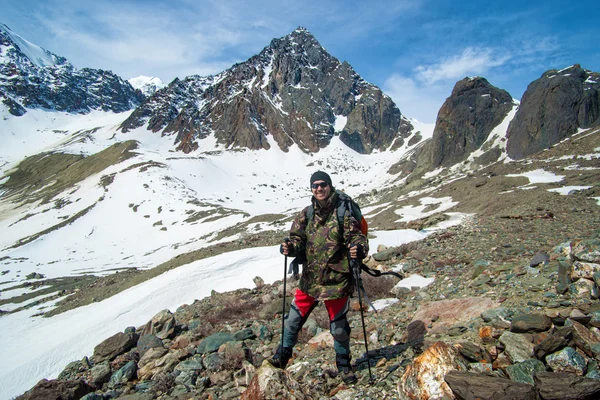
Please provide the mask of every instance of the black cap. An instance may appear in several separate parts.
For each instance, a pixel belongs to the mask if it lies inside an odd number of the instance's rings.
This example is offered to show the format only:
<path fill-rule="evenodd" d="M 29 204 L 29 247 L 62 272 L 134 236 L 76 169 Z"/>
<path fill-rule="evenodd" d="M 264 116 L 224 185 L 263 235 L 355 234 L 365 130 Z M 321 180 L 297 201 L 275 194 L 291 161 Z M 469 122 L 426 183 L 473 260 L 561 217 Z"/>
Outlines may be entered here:
<path fill-rule="evenodd" d="M 313 173 L 310 179 L 310 183 L 311 187 L 312 185 L 315 181 L 322 181 L 320 180 L 327 182 L 329 186 L 332 186 L 332 182 L 330 176 L 326 173 L 322 171 L 318 171 L 314 173 Z"/>

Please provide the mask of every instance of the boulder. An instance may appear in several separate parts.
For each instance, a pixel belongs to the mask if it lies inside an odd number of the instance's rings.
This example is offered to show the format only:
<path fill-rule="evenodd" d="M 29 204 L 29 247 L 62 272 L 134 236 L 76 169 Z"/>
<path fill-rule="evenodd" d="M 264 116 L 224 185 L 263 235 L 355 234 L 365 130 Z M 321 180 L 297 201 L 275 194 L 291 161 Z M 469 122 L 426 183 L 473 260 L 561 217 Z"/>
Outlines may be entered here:
<path fill-rule="evenodd" d="M 600 263 L 595 263 L 583 261 L 574 261 L 572 265 L 571 274 L 571 280 L 575 281 L 581 278 L 584 278 L 589 280 L 593 280 L 594 273 L 600 272 Z"/>
<path fill-rule="evenodd" d="M 535 355 L 538 359 L 543 360 L 546 355 L 553 353 L 569 345 L 572 340 L 572 333 L 570 327 L 560 327 L 550 336 L 545 339 L 534 347 L 534 351 Z"/>
<path fill-rule="evenodd" d="M 565 348 L 555 353 L 551 354 L 546 357 L 546 362 L 554 372 L 565 372 L 574 374 L 580 376 L 584 374 L 586 367 L 586 359 L 571 347 L 565 347 Z"/>
<path fill-rule="evenodd" d="M 541 314 L 523 314 L 514 317 L 511 324 L 511 332 L 519 333 L 542 332 L 546 331 L 550 329 L 552 325 L 552 321 L 548 316 Z"/>
<path fill-rule="evenodd" d="M 590 357 L 594 357 L 594 349 L 600 342 L 600 340 L 588 329 L 583 325 L 575 321 L 568 319 L 565 325 L 572 327 L 573 340 L 578 348 L 583 351 L 586 355 Z"/>
<path fill-rule="evenodd" d="M 600 239 L 587 239 L 577 243 L 572 246 L 572 253 L 573 257 L 577 260 L 582 261 L 593 263 L 600 264 Z"/>
<path fill-rule="evenodd" d="M 14 400 L 76 400 L 93 391 L 93 388 L 83 381 L 82 380 L 74 381 L 50 380 L 42 379 L 30 390 Z"/>
<path fill-rule="evenodd" d="M 107 361 L 97 364 L 91 369 L 90 378 L 92 384 L 99 386 L 104 383 L 108 382 L 111 376 L 111 371 L 110 366 L 108 361 Z"/>
<path fill-rule="evenodd" d="M 432 328 L 429 330 L 431 334 L 439 333 L 443 333 L 448 329 L 458 323 L 467 321 L 480 316 L 485 311 L 497 307 L 498 303 L 491 299 L 483 297 L 468 297 L 459 299 L 443 300 L 421 304 L 413 317 L 413 321 L 419 320 L 424 322 L 427 327 L 435 321 Z"/>
<path fill-rule="evenodd" d="M 450 346 L 442 342 L 435 342 L 420 355 L 414 359 L 412 363 L 407 367 L 398 385 L 398 390 L 405 394 L 409 398 L 419 399 L 452 398 L 452 391 L 448 385 L 444 380 L 444 376 L 450 371 L 455 370 L 466 370 L 467 366 L 460 359 L 457 352 Z"/>
<path fill-rule="evenodd" d="M 541 400 L 588 400 L 600 398 L 600 381 L 595 380 L 566 373 L 544 372 L 538 372 L 535 376 L 535 385 L 538 391 Z"/>
<path fill-rule="evenodd" d="M 508 379 L 501 378 L 461 371 L 449 371 L 444 378 L 457 400 L 470 400 L 474 399 L 485 400 L 499 400 L 503 399 L 520 400 L 537 400 L 536 389 L 531 385 L 512 381 Z"/>
<path fill-rule="evenodd" d="M 153 335 L 160 339 L 165 339 L 172 338 L 175 333 L 176 321 L 174 315 L 168 310 L 162 310 L 151 319 L 145 326 L 142 332 L 142 335 Z"/>
<path fill-rule="evenodd" d="M 198 346 L 196 351 L 201 354 L 205 354 L 217 351 L 221 345 L 227 342 L 231 341 L 235 341 L 235 337 L 233 334 L 226 332 L 218 332 L 204 339 Z"/>
<path fill-rule="evenodd" d="M 464 341 L 457 344 L 456 347 L 462 356 L 469 360 L 476 362 L 480 362 L 491 363 L 492 361 L 491 357 L 488 351 L 482 348 L 478 345 L 474 343 Z"/>
<path fill-rule="evenodd" d="M 116 387 L 126 383 L 133 378 L 136 374 L 137 370 L 137 364 L 134 360 L 130 361 L 114 373 L 111 377 L 108 383 L 108 387 Z"/>
<path fill-rule="evenodd" d="M 273 367 L 269 362 L 265 360 L 255 374 L 248 387 L 241 395 L 241 400 L 258 400 L 279 399 L 302 400 L 311 398 L 303 392 L 301 385 L 289 374 L 283 370 Z"/>
<path fill-rule="evenodd" d="M 534 386 L 534 376 L 536 372 L 542 372 L 546 371 L 545 365 L 540 361 L 536 359 L 529 359 L 524 361 L 510 365 L 505 368 L 506 372 L 509 377 L 511 381 L 529 384 Z"/>
<path fill-rule="evenodd" d="M 136 345 L 138 337 L 135 333 L 129 333 L 119 332 L 97 345 L 94 349 L 94 361 L 97 363 L 107 360 L 112 360 L 117 356 L 124 353 L 132 348 Z"/>
<path fill-rule="evenodd" d="M 510 332 L 507 331 L 502 334 L 499 340 L 505 347 L 505 351 L 504 352 L 513 363 L 521 362 L 529 359 L 533 357 L 534 344 L 524 335 Z"/>
<path fill-rule="evenodd" d="M 150 334 L 143 334 L 139 339 L 137 343 L 137 351 L 141 359 L 149 349 L 154 348 L 160 348 L 164 347 L 161 339 L 154 335 Z"/>

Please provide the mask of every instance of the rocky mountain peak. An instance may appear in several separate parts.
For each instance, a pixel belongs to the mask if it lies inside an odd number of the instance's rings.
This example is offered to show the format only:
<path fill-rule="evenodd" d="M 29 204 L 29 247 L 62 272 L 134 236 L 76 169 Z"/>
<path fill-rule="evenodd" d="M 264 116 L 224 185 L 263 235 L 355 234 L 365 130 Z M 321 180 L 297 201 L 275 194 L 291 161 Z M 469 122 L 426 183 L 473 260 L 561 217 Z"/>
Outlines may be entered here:
<path fill-rule="evenodd" d="M 577 64 L 561 70 L 550 70 L 544 73 L 541 77 L 530 84 L 524 94 L 518 111 L 508 129 L 507 153 L 511 158 L 520 159 L 543 150 L 576 133 L 580 128 L 584 129 L 600 124 L 600 74 L 582 68 Z"/>
<path fill-rule="evenodd" d="M 315 152 L 328 145 L 334 136 L 339 135 L 341 140 L 356 151 L 368 153 L 375 149 L 386 149 L 397 139 L 410 135 L 412 128 L 389 97 L 385 96 L 379 88 L 364 81 L 348 63 L 342 63 L 328 53 L 306 29 L 300 27 L 288 35 L 274 40 L 258 54 L 213 77 L 188 77 L 181 81 L 175 81 L 142 104 L 121 126 L 124 132 L 143 126 L 151 130 L 176 135 L 175 140 L 178 149 L 187 152 L 198 149 L 203 138 L 213 134 L 220 145 L 256 149 L 267 149 L 275 143 L 285 151 L 294 144 L 304 151 Z"/>
<path fill-rule="evenodd" d="M 488 138 L 493 129 L 501 123 L 513 106 L 513 100 L 509 93 L 490 84 L 484 77 L 469 77 L 457 82 L 450 97 L 446 100 L 439 112 L 432 140 L 431 167 L 448 166 L 453 165 L 466 159 L 474 150 L 479 149 Z M 499 156 L 498 149 L 494 149 L 494 156 L 496 160 Z"/>
<path fill-rule="evenodd" d="M 0 99 L 12 115 L 19 116 L 25 114 L 27 108 L 42 108 L 48 110 L 85 113 L 95 109 L 118 112 L 129 110 L 137 106 L 143 100 L 143 94 L 112 72 L 88 68 L 76 70 L 68 60 L 29 42 L 10 30 L 6 25 L 0 23 Z"/>
<path fill-rule="evenodd" d="M 24 39 L 10 29 L 7 25 L 0 23 L 0 46 L 2 46 L 2 53 L 3 57 L 13 62 L 20 67 L 24 68 L 36 66 L 42 68 L 63 65 L 70 65 L 67 59 L 50 52 Z M 6 60 L 1 60 L 5 62 Z"/>

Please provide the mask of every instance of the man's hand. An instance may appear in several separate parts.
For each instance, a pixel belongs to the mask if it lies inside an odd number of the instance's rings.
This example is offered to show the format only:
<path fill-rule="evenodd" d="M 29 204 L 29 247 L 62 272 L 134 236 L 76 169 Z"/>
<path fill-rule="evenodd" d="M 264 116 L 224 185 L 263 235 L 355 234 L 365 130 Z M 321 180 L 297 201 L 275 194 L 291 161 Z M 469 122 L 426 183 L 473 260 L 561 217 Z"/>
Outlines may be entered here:
<path fill-rule="evenodd" d="M 350 257 L 353 259 L 364 259 L 366 255 L 364 253 L 363 247 L 359 244 L 357 245 L 352 245 L 349 250 L 350 250 Z"/>
<path fill-rule="evenodd" d="M 281 243 L 280 248 L 280 253 L 286 256 L 289 255 L 289 249 L 292 245 L 290 242 L 289 238 L 285 238 L 283 243 Z"/>

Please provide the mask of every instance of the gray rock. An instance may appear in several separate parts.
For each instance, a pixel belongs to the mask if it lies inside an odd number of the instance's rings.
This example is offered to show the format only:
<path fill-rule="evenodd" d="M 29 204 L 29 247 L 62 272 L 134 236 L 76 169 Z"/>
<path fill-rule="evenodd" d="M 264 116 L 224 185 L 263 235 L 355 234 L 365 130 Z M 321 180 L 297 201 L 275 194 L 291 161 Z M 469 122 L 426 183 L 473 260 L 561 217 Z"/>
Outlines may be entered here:
<path fill-rule="evenodd" d="M 119 332 L 97 345 L 94 350 L 94 359 L 96 363 L 106 360 L 111 360 L 117 356 L 124 353 L 132 348 L 136 345 L 138 337 L 135 333 L 129 333 Z"/>
<path fill-rule="evenodd" d="M 214 352 L 218 350 L 221 345 L 227 342 L 236 340 L 233 334 L 226 332 L 218 332 L 206 338 L 198 345 L 197 349 L 197 353 L 204 354 Z"/>
<path fill-rule="evenodd" d="M 600 264 L 600 239 L 595 238 L 583 240 L 576 244 L 572 248 L 572 252 L 573 256 L 576 260 Z"/>
<path fill-rule="evenodd" d="M 398 247 L 392 247 L 376 253 L 372 255 L 372 257 L 375 261 L 382 262 L 390 260 L 394 257 L 395 257 L 401 254 L 401 249 Z"/>
<path fill-rule="evenodd" d="M 160 348 L 164 347 L 162 340 L 154 335 L 150 334 L 145 334 L 140 337 L 137 343 L 137 350 L 141 359 L 147 351 L 152 348 Z"/>
<path fill-rule="evenodd" d="M 462 356 L 469 360 L 479 362 L 492 363 L 492 358 L 488 351 L 482 348 L 478 345 L 474 343 L 470 342 L 462 341 L 457 346 L 458 350 Z"/>
<path fill-rule="evenodd" d="M 157 314 L 147 323 L 142 332 L 142 335 L 155 335 L 157 338 L 162 339 L 172 338 L 175 333 L 176 321 L 174 315 L 168 310 L 162 310 Z"/>
<path fill-rule="evenodd" d="M 586 327 L 579 323 L 570 319 L 566 321 L 565 326 L 569 326 L 572 327 L 572 331 L 573 339 L 578 348 L 590 357 L 594 357 L 594 346 L 600 344 L 600 340 L 594 335 Z"/>
<path fill-rule="evenodd" d="M 586 361 L 584 357 L 579 354 L 576 350 L 571 347 L 567 347 L 557 352 L 549 355 L 546 358 L 547 364 L 551 367 L 553 372 L 566 372 L 575 374 L 581 377 L 584 373 L 586 368 Z"/>
<path fill-rule="evenodd" d="M 529 360 L 522 361 L 506 367 L 506 372 L 511 380 L 517 382 L 526 383 L 534 386 L 534 376 L 536 372 L 545 372 L 546 370 L 545 365 L 540 361 L 536 359 L 527 359 Z"/>
<path fill-rule="evenodd" d="M 541 251 L 537 253 L 536 253 L 530 262 L 530 267 L 535 267 L 541 264 L 548 264 L 550 260 L 550 256 L 545 252 Z"/>
<path fill-rule="evenodd" d="M 185 360 L 178 364 L 176 368 L 174 369 L 181 371 L 202 371 L 204 368 L 202 357 L 199 355 L 195 355 L 189 359 Z"/>
<path fill-rule="evenodd" d="M 89 393 L 79 399 L 82 400 L 104 400 L 104 397 L 96 393 Z"/>
<path fill-rule="evenodd" d="M 239 331 L 234 334 L 234 340 L 237 341 L 242 341 L 256 338 L 256 336 L 251 328 L 246 328 Z"/>
<path fill-rule="evenodd" d="M 535 385 L 541 398 L 545 400 L 575 400 L 596 399 L 600 398 L 600 381 L 583 377 L 579 377 L 575 375 L 566 373 L 544 372 L 538 372 L 535 376 Z"/>
<path fill-rule="evenodd" d="M 505 332 L 500 336 L 499 340 L 505 347 L 505 352 L 509 358 L 513 363 L 522 362 L 531 358 L 532 358 L 534 346 L 525 335 L 509 332 Z"/>
<path fill-rule="evenodd" d="M 558 283 L 555 291 L 559 294 L 563 294 L 567 292 L 571 283 L 570 273 L 569 273 L 571 262 L 563 258 L 557 260 L 558 264 Z"/>
<path fill-rule="evenodd" d="M 481 318 L 482 318 L 484 322 L 490 322 L 495 318 L 500 317 L 503 319 L 505 319 L 512 315 L 511 311 L 503 307 L 499 307 L 497 308 L 489 309 L 482 312 L 481 314 Z"/>
<path fill-rule="evenodd" d="M 181 385 L 185 386 L 189 388 L 195 386 L 199 373 L 197 370 L 184 370 L 186 371 L 181 371 L 181 373 L 175 378 L 175 382 L 177 385 Z"/>
<path fill-rule="evenodd" d="M 212 353 L 205 356 L 203 360 L 203 365 L 207 370 L 212 372 L 216 372 L 222 369 L 225 364 L 225 359 L 223 353 Z"/>
<path fill-rule="evenodd" d="M 535 354 L 538 359 L 543 360 L 546 355 L 553 353 L 568 346 L 572 340 L 572 334 L 571 327 L 562 327 L 558 329 L 551 335 L 535 346 L 534 350 Z"/>
<path fill-rule="evenodd" d="M 457 400 L 477 399 L 484 400 L 498 400 L 502 399 L 521 400 L 537 400 L 536 390 L 532 385 L 516 382 L 503 378 L 492 377 L 484 375 L 467 372 L 457 371 L 450 371 L 445 375 L 444 379 L 451 389 Z"/>
<path fill-rule="evenodd" d="M 112 375 L 108 383 L 109 387 L 113 388 L 126 383 L 136 376 L 137 366 L 135 361 L 131 360 L 118 370 L 114 373 Z"/>
<path fill-rule="evenodd" d="M 74 381 L 51 380 L 41 379 L 33 388 L 17 398 L 17 400 L 43 400 L 66 399 L 78 399 L 93 391 L 93 388 L 83 381 L 82 380 Z"/>
<path fill-rule="evenodd" d="M 91 370 L 91 383 L 97 386 L 102 384 L 108 382 L 111 376 L 111 371 L 110 366 L 108 361 L 106 361 L 95 365 Z"/>
<path fill-rule="evenodd" d="M 543 332 L 549 330 L 552 325 L 552 322 L 550 318 L 543 314 L 521 314 L 513 318 L 511 325 L 511 332 L 519 333 L 538 332 Z"/>

